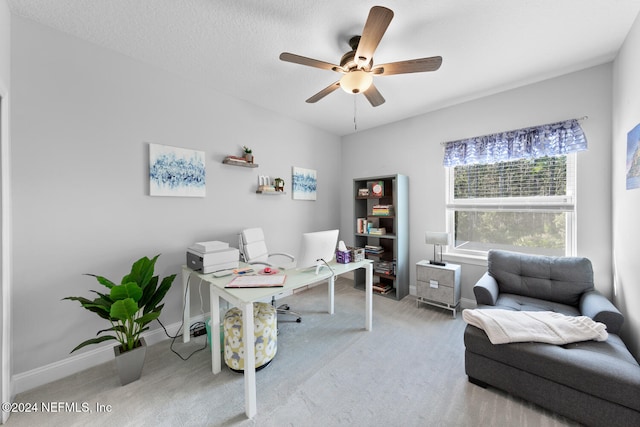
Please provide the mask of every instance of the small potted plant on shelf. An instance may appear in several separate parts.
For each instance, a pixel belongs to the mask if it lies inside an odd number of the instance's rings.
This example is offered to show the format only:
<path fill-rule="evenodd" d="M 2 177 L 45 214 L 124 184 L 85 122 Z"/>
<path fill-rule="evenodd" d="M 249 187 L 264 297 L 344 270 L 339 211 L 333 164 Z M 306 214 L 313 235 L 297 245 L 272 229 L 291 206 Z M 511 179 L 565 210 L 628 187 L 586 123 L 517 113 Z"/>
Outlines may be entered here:
<path fill-rule="evenodd" d="M 146 344 L 141 333 L 149 329 L 147 325 L 154 320 L 158 318 L 164 305 L 160 303 L 170 288 L 176 275 L 165 276 L 159 284 L 159 277 L 153 274 L 155 263 L 160 255 L 156 255 L 153 259 L 144 256 L 133 264 L 130 273 L 123 277 L 120 284 L 115 283 L 107 278 L 92 274 L 86 275 L 95 277 L 100 284 L 107 288 L 108 292 L 104 293 L 92 290 L 98 297 L 93 300 L 82 297 L 65 297 L 66 300 L 78 301 L 83 307 L 110 322 L 111 327 L 97 332 L 98 337 L 86 340 L 74 348 L 71 353 L 88 345 L 100 343 L 109 340 L 115 340 L 120 343 L 114 349 L 116 363 L 122 386 L 140 378 L 146 353 Z M 111 331 L 114 335 L 100 335 Z"/>
<path fill-rule="evenodd" d="M 246 146 L 243 146 L 244 157 L 248 163 L 253 163 L 253 158 L 252 149 Z"/>
<path fill-rule="evenodd" d="M 278 191 L 283 192 L 284 190 L 284 186 L 285 184 L 283 179 L 279 178 L 275 178 L 274 181 L 275 190 Z"/>

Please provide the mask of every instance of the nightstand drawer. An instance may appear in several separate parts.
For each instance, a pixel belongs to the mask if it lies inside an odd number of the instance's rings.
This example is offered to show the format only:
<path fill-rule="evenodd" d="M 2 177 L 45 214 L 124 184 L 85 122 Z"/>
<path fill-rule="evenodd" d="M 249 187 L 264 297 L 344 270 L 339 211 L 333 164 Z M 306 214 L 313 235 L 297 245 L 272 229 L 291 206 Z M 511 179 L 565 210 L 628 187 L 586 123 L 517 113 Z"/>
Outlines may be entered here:
<path fill-rule="evenodd" d="M 454 287 L 450 286 L 445 286 L 441 284 L 432 284 L 429 282 L 417 281 L 416 292 L 417 292 L 417 296 L 428 300 L 454 305 L 458 302 L 455 300 Z"/>
<path fill-rule="evenodd" d="M 443 286 L 454 287 L 455 276 L 454 271 L 444 269 L 434 268 L 426 268 L 418 265 L 417 272 L 417 281 L 426 282 L 428 285 L 430 281 L 434 281 L 438 282 L 439 286 Z"/>

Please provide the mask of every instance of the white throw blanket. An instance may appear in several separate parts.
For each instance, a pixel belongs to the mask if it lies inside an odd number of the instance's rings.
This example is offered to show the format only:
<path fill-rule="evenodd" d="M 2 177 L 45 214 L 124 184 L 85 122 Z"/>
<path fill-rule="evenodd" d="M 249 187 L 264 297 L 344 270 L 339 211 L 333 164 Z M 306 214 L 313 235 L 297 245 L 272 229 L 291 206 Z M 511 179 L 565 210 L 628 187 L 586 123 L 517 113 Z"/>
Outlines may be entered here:
<path fill-rule="evenodd" d="M 592 340 L 603 341 L 607 339 L 606 325 L 585 316 L 569 316 L 549 311 L 515 311 L 499 309 L 465 309 L 462 313 L 463 318 L 467 323 L 484 330 L 492 344 L 501 344 L 515 342 L 541 342 L 553 344 L 565 344 L 573 342 Z"/>

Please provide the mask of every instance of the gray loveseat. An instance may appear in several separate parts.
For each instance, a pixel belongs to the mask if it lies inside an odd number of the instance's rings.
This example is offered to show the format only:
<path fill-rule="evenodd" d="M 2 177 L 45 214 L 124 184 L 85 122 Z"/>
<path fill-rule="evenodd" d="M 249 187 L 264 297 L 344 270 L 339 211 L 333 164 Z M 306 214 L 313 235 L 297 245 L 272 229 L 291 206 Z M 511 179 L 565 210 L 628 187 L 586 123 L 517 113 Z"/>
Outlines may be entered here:
<path fill-rule="evenodd" d="M 563 345 L 555 345 L 532 342 L 493 345 L 483 330 L 467 324 L 464 334 L 465 352 L 465 370 L 470 382 L 484 387 L 493 386 L 545 408 L 589 426 L 640 426 L 640 367 L 618 335 L 624 319 L 615 306 L 594 288 L 592 266 L 588 259 L 573 257 L 551 257 L 521 254 L 507 251 L 491 250 L 488 256 L 488 270 L 473 288 L 479 309 L 501 308 L 511 310 L 552 311 L 568 315 L 584 315 L 607 325 L 608 339 L 602 342 L 586 341 Z"/>

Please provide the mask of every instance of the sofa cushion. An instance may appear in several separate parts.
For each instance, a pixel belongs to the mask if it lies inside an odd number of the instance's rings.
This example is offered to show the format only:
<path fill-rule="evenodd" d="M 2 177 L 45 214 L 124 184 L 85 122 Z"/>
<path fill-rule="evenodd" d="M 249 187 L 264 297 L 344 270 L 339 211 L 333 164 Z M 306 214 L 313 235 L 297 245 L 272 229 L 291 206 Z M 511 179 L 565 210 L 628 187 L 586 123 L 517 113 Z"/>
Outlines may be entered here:
<path fill-rule="evenodd" d="M 488 254 L 488 273 L 496 279 L 501 293 L 515 294 L 552 301 L 573 306 L 578 306 L 582 293 L 594 289 L 592 264 L 589 259 L 578 257 L 555 257 L 523 254 L 514 252 L 499 250 L 490 250 Z"/>
<path fill-rule="evenodd" d="M 504 293 L 500 293 L 494 306 L 485 306 L 479 305 L 478 308 L 484 308 L 503 309 L 517 311 L 551 311 L 570 316 L 580 316 L 581 314 L 578 308 L 571 305 L 519 295 Z"/>
<path fill-rule="evenodd" d="M 478 354 L 510 366 L 597 397 L 640 411 L 640 367 L 617 335 L 609 334 L 608 340 L 601 342 L 587 341 L 562 345 L 555 345 L 540 343 L 516 343 L 492 345 L 484 331 L 468 324 L 464 334 L 464 340 L 467 351 Z"/>

